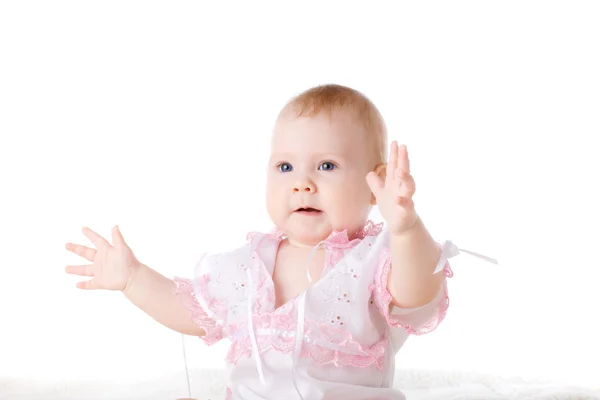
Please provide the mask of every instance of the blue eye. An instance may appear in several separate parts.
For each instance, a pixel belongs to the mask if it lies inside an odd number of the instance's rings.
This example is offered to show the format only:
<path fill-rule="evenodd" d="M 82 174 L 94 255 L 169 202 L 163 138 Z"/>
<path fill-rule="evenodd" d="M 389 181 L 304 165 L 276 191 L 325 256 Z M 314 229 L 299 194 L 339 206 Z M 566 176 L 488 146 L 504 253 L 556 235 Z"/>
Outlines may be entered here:
<path fill-rule="evenodd" d="M 324 162 L 319 166 L 319 170 L 329 171 L 335 169 L 336 167 L 336 165 L 330 162 Z"/>
<path fill-rule="evenodd" d="M 289 172 L 293 170 L 291 164 L 287 163 L 281 163 L 279 166 L 279 170 L 282 172 Z"/>

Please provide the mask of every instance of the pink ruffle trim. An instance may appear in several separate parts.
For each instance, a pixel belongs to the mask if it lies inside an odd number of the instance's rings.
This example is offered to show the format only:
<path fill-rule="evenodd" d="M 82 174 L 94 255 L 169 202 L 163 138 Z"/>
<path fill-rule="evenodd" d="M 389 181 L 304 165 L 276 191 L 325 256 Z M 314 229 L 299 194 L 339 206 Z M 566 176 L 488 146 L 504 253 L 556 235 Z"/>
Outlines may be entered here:
<path fill-rule="evenodd" d="M 191 320 L 205 331 L 205 335 L 200 338 L 208 345 L 212 345 L 223 339 L 223 329 L 211 318 L 207 314 L 202 308 L 197 300 L 192 281 L 188 279 L 180 278 L 175 277 L 174 281 L 176 286 L 174 292 L 177 295 L 181 305 L 190 312 Z"/>
<path fill-rule="evenodd" d="M 323 365 L 332 364 L 338 367 L 350 366 L 353 367 L 365 368 L 375 365 L 379 370 L 383 369 L 384 356 L 383 356 L 385 348 L 383 341 L 365 350 L 365 354 L 350 354 L 344 351 L 331 349 L 315 344 L 304 344 L 299 357 L 311 359 L 317 365 Z M 295 336 L 284 337 L 277 335 L 261 335 L 257 337 L 257 344 L 260 354 L 273 350 L 279 353 L 292 353 L 295 349 Z M 233 342 L 229 350 L 225 361 L 230 364 L 235 365 L 241 357 L 250 357 L 252 352 L 250 338 L 246 336 Z M 355 346 L 348 345 L 348 349 Z M 306 333 L 310 336 L 310 331 Z"/>
<path fill-rule="evenodd" d="M 334 364 L 336 367 L 345 366 L 364 368 L 374 365 L 379 369 L 383 369 L 384 356 L 387 342 L 387 338 L 383 338 L 380 342 L 370 346 L 363 346 L 352 338 L 351 333 L 344 330 L 333 328 L 329 324 L 306 320 L 305 335 L 311 338 L 311 344 L 303 344 L 300 357 L 310 359 L 318 365 Z M 294 307 L 288 307 L 288 311 L 283 313 L 277 312 L 253 316 L 253 324 L 256 330 L 272 330 L 292 332 L 296 332 L 296 322 L 291 313 Z M 273 350 L 282 353 L 292 353 L 295 349 L 295 335 L 256 335 L 257 345 L 260 354 Z M 226 362 L 235 365 L 241 356 L 251 357 L 251 344 L 246 327 L 247 321 L 243 320 L 231 327 L 232 332 L 240 333 L 244 336 L 233 341 L 226 358 Z M 330 349 L 329 346 L 336 346 L 339 350 Z M 330 345 L 326 347 L 318 343 Z"/>
<path fill-rule="evenodd" d="M 449 299 L 446 278 L 452 277 L 453 273 L 447 261 L 443 270 L 444 278 L 442 283 L 443 289 L 443 295 L 432 312 L 431 317 L 426 322 L 417 324 L 410 320 L 411 314 L 403 315 L 395 314 L 390 314 L 390 305 L 392 301 L 392 296 L 387 289 L 387 285 L 391 268 L 391 257 L 387 249 L 381 253 L 379 268 L 376 275 L 374 287 L 374 296 L 377 307 L 391 327 L 402 327 L 408 334 L 417 335 L 421 335 L 429 333 L 436 329 L 445 317 L 449 306 Z"/>

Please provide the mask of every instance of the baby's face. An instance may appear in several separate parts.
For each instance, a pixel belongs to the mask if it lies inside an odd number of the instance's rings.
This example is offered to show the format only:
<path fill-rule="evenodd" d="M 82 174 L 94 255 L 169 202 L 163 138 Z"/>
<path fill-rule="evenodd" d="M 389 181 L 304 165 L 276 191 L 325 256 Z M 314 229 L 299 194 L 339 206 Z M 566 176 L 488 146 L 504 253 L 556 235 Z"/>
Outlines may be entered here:
<path fill-rule="evenodd" d="M 362 227 L 368 217 L 371 206 L 371 193 L 365 178 L 368 172 L 374 169 L 376 162 L 370 150 L 374 144 L 362 124 L 346 111 L 334 111 L 331 116 L 321 113 L 315 116 L 298 118 L 288 113 L 280 117 L 276 124 L 272 138 L 271 153 L 267 176 L 267 207 L 269 215 L 276 226 L 286 233 L 291 243 L 299 245 L 314 245 L 328 237 L 333 230 L 348 229 L 349 234 Z"/>

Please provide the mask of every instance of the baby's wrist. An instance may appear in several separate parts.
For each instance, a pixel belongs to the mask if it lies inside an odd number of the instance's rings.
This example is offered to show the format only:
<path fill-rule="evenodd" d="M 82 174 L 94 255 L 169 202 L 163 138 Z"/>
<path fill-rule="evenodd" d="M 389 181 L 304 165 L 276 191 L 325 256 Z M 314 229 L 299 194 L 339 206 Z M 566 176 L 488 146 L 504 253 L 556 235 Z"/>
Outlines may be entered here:
<path fill-rule="evenodd" d="M 125 286 L 122 290 L 123 293 L 126 294 L 130 291 L 134 283 L 142 268 L 143 267 L 141 263 L 136 262 L 130 266 L 130 271 L 126 281 Z"/>
<path fill-rule="evenodd" d="M 411 236 L 415 235 L 415 233 L 418 233 L 419 228 L 424 228 L 423 224 L 420 218 L 417 216 L 413 224 L 401 230 L 397 231 L 391 231 L 390 233 L 392 237 L 400 238 L 400 239 Z"/>

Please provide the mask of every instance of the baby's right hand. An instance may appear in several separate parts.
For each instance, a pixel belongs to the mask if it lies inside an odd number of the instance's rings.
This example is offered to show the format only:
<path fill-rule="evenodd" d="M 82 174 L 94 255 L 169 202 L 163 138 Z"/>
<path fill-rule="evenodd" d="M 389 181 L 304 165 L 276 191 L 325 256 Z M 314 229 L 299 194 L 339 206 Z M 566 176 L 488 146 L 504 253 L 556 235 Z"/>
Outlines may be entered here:
<path fill-rule="evenodd" d="M 83 228 L 83 232 L 94 244 L 97 249 L 71 243 L 66 243 L 66 249 L 81 256 L 94 264 L 69 266 L 66 267 L 66 272 L 74 275 L 94 277 L 91 280 L 78 282 L 76 286 L 81 289 L 96 289 L 119 290 L 124 291 L 133 280 L 133 278 L 140 265 L 140 263 L 125 242 L 117 225 L 112 230 L 112 239 L 113 245 L 97 233 L 86 227 Z"/>

